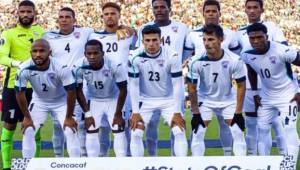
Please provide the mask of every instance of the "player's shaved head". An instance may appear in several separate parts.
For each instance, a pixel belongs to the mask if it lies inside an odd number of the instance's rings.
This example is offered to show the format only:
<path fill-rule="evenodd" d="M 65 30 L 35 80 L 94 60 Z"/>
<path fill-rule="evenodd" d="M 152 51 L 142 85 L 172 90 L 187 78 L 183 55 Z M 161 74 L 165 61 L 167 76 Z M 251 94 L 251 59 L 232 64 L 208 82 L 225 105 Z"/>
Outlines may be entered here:
<path fill-rule="evenodd" d="M 260 23 L 255 23 L 247 27 L 247 32 L 248 36 L 251 32 L 261 31 L 265 34 L 267 34 L 268 30 L 267 32 L 267 28 L 264 24 Z"/>
<path fill-rule="evenodd" d="M 103 46 L 101 42 L 97 40 L 92 39 L 94 40 L 90 40 L 85 44 L 85 48 L 86 50 L 88 46 L 99 46 L 97 47 L 101 50 L 99 51 L 103 51 Z"/>
<path fill-rule="evenodd" d="M 50 46 L 47 40 L 43 39 L 38 39 L 34 41 L 32 45 L 32 47 L 35 46 L 40 45 L 38 46 L 42 45 L 46 47 L 45 48 L 50 50 Z"/>
<path fill-rule="evenodd" d="M 169 9 L 170 7 L 171 9 L 171 0 L 163 0 L 161 1 L 165 1 Z M 152 4 L 156 1 L 158 0 L 152 0 Z"/>

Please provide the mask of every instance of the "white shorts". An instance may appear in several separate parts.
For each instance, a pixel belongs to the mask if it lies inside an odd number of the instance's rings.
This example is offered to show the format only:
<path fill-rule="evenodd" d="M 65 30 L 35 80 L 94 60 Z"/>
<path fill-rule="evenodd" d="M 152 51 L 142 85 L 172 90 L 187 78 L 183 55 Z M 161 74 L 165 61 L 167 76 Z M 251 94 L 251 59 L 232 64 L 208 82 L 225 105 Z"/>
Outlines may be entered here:
<path fill-rule="evenodd" d="M 41 103 L 37 101 L 31 101 L 30 105 L 29 106 L 29 110 L 35 129 L 38 129 L 43 125 L 47 118 L 49 113 L 50 113 L 53 119 L 58 120 L 59 124 L 60 122 L 61 127 L 63 127 L 64 121 L 66 116 L 67 106 L 65 103 L 53 104 L 47 104 Z"/>
<path fill-rule="evenodd" d="M 236 107 L 236 104 L 234 103 L 229 105 L 228 106 L 219 108 L 215 107 L 214 108 L 212 107 L 203 106 L 203 103 L 199 108 L 199 110 L 201 114 L 202 119 L 205 120 L 212 120 L 213 113 L 215 113 L 217 115 L 223 116 L 223 117 L 225 120 L 230 119 L 232 119 L 234 115 Z"/>
<path fill-rule="evenodd" d="M 255 106 L 254 101 L 253 94 L 251 89 L 247 89 L 245 95 L 243 107 L 243 112 L 255 112 Z M 258 91 L 258 93 L 260 93 L 260 89 L 256 91 Z"/>
<path fill-rule="evenodd" d="M 165 122 L 167 122 L 168 125 L 171 126 L 171 122 L 174 114 L 174 100 L 169 100 L 163 99 L 165 100 L 144 100 L 141 102 L 140 103 L 140 114 L 144 122 L 146 127 L 150 121 L 153 115 L 154 114 L 158 112 L 153 112 L 158 110 L 159 114 L 160 112 L 162 116 L 163 117 Z"/>
<path fill-rule="evenodd" d="M 90 100 L 90 111 L 95 121 L 95 126 L 96 127 L 92 126 L 87 130 L 95 130 L 99 128 L 100 127 L 105 127 L 107 126 L 103 126 L 102 123 L 107 123 L 108 120 L 108 122 L 111 128 L 112 128 L 112 125 L 115 112 L 117 103 L 117 99 L 109 99 L 111 100 L 103 101 Z M 106 115 L 107 119 L 103 119 Z"/>
<path fill-rule="evenodd" d="M 258 125 L 264 126 L 262 125 L 270 125 L 268 124 L 272 123 L 273 119 L 279 116 L 284 126 L 296 126 L 297 119 L 298 109 L 297 103 L 295 101 L 290 103 L 289 101 L 283 102 L 278 102 L 266 103 L 262 101 L 262 107 L 259 107 L 258 110 Z"/>

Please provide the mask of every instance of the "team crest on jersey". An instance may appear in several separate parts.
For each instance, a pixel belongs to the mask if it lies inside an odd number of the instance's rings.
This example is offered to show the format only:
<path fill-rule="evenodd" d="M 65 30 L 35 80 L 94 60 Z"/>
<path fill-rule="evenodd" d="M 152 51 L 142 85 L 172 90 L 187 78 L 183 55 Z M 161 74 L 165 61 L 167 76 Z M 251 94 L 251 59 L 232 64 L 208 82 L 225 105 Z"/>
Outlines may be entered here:
<path fill-rule="evenodd" d="M 103 75 L 106 77 L 110 76 L 109 75 L 109 70 L 105 69 L 104 71 L 103 69 Z"/>
<path fill-rule="evenodd" d="M 224 61 L 221 63 L 224 68 L 227 68 L 228 67 L 229 61 Z"/>
<path fill-rule="evenodd" d="M 80 32 L 75 32 L 72 34 L 76 37 L 75 38 L 79 39 L 80 37 Z"/>
<path fill-rule="evenodd" d="M 50 79 L 54 79 L 55 77 L 55 73 L 48 73 L 48 76 Z"/>
<path fill-rule="evenodd" d="M 4 45 L 5 43 L 5 39 L 1 38 L 0 41 L 0 46 Z"/>
<path fill-rule="evenodd" d="M 178 31 L 178 26 L 173 26 L 172 28 L 173 32 L 177 33 Z"/>
<path fill-rule="evenodd" d="M 162 59 L 158 60 L 157 61 L 158 65 L 162 67 L 164 66 L 164 60 Z"/>
<path fill-rule="evenodd" d="M 276 64 L 276 57 L 275 56 L 271 56 L 270 58 L 269 56 L 269 59 L 272 64 Z"/>

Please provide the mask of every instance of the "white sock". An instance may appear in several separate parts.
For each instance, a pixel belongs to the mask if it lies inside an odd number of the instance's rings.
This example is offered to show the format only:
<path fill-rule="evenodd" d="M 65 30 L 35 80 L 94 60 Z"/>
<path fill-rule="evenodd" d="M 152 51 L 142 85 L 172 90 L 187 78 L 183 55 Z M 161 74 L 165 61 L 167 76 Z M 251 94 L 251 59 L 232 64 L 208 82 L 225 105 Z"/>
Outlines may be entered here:
<path fill-rule="evenodd" d="M 98 133 L 86 133 L 86 148 L 88 157 L 98 157 L 100 153 L 100 145 L 99 140 Z"/>
<path fill-rule="evenodd" d="M 229 127 L 225 122 L 222 116 L 217 115 L 218 120 L 219 124 L 220 140 L 222 144 L 225 157 L 226 156 L 231 156 L 232 148 L 233 141 L 231 132 Z"/>
<path fill-rule="evenodd" d="M 83 120 L 80 120 L 78 123 L 78 135 L 80 143 L 81 153 L 81 157 L 87 157 L 86 142 L 86 130 L 85 125 Z"/>
<path fill-rule="evenodd" d="M 138 156 L 140 157 L 144 155 L 144 150 L 143 139 L 142 141 L 144 131 L 140 129 L 136 129 L 133 131 L 132 129 L 131 134 L 131 141 L 130 145 L 131 153 L 133 157 L 138 157 Z"/>
<path fill-rule="evenodd" d="M 110 127 L 100 127 L 99 142 L 100 140 L 100 156 L 103 157 L 108 156 L 108 152 L 110 148 L 110 131 L 111 131 Z"/>
<path fill-rule="evenodd" d="M 257 117 L 252 117 L 246 116 L 245 122 L 246 130 L 246 141 L 247 145 L 248 155 L 252 156 L 257 155 L 257 145 L 258 141 L 257 136 L 258 138 L 257 120 Z"/>
<path fill-rule="evenodd" d="M 57 119 L 53 119 L 53 133 L 52 140 L 53 146 L 55 157 L 64 157 L 64 133 L 62 128 L 58 120 Z"/>
<path fill-rule="evenodd" d="M 67 150 L 70 158 L 71 157 L 80 157 L 80 144 L 78 136 L 78 134 L 76 131 L 75 133 L 68 127 L 66 127 L 64 131 L 66 138 L 67 146 Z"/>
<path fill-rule="evenodd" d="M 287 148 L 286 141 L 284 135 L 284 130 L 283 125 L 280 118 L 278 117 L 279 118 L 275 118 L 272 122 L 272 127 L 274 130 L 276 138 L 276 142 L 279 154 L 282 155 L 288 154 L 287 153 Z"/>
<path fill-rule="evenodd" d="M 231 134 L 232 132 L 233 142 L 233 151 L 235 156 L 245 156 L 247 152 L 247 150 L 246 143 L 243 131 L 239 128 L 237 124 L 232 125 L 234 126 L 230 126 Z"/>
<path fill-rule="evenodd" d="M 270 155 L 271 148 L 270 143 L 272 143 L 272 140 L 270 135 L 271 125 L 259 125 L 258 123 L 258 149 L 259 155 Z"/>
<path fill-rule="evenodd" d="M 174 148 L 175 156 L 187 156 L 188 146 L 187 140 L 185 134 L 185 130 L 182 131 L 178 126 L 176 126 L 171 129 L 174 135 Z"/>
<path fill-rule="evenodd" d="M 289 126 L 285 126 L 284 131 L 285 129 L 285 139 L 286 139 L 288 155 L 292 155 L 295 161 L 296 160 L 297 162 L 298 158 L 299 146 L 298 135 L 296 127 L 292 125 L 287 125 Z"/>
<path fill-rule="evenodd" d="M 22 154 L 23 158 L 33 158 L 36 150 L 35 136 L 35 132 L 33 128 L 32 127 L 28 127 L 25 131 L 23 135 L 22 146 Z"/>
<path fill-rule="evenodd" d="M 127 141 L 126 137 L 125 132 L 119 132 L 121 133 L 116 133 L 112 134 L 114 135 L 114 151 L 117 157 L 125 157 L 127 154 Z"/>
<path fill-rule="evenodd" d="M 160 115 L 160 113 L 158 112 L 154 112 L 150 122 L 148 124 L 146 128 L 146 145 L 148 152 L 149 156 L 157 156 L 158 137 L 158 126 Z M 158 115 L 155 115 L 156 114 Z"/>
<path fill-rule="evenodd" d="M 192 139 L 191 146 L 192 156 L 204 156 L 205 150 L 205 145 L 204 141 L 205 133 L 207 128 L 203 128 L 200 124 L 198 130 L 196 134 L 192 132 Z"/>

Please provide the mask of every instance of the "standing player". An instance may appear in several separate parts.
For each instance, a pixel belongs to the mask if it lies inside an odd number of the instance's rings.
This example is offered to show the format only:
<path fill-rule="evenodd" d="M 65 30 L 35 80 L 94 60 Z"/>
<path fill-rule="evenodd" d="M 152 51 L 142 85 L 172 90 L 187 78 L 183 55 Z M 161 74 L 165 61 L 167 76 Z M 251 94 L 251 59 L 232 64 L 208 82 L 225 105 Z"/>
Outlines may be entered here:
<path fill-rule="evenodd" d="M 203 5 L 203 7 L 204 26 L 201 27 L 189 33 L 185 44 L 185 48 L 188 49 L 192 50 L 195 52 L 195 56 L 199 56 L 199 57 L 205 54 L 205 48 L 203 40 L 203 27 L 210 24 L 220 25 L 220 19 L 221 15 L 220 8 L 220 4 L 218 1 L 214 0 L 209 0 L 211 1 L 205 1 Z M 228 126 L 225 122 L 223 117 L 221 115 L 217 115 L 218 120 L 219 124 L 220 139 L 222 143 L 224 152 L 224 155 L 231 155 L 232 149 L 232 136 L 230 130 Z M 222 27 L 224 32 L 224 39 L 221 44 L 222 48 L 225 48 L 237 53 L 239 49 L 238 41 L 237 41 L 235 33 L 232 30 Z"/>
<path fill-rule="evenodd" d="M 247 27 L 247 35 L 248 33 L 250 44 L 254 48 L 243 53 L 242 56 L 248 68 L 248 75 L 252 90 L 257 91 L 257 75 L 259 75 L 262 84 L 260 93 L 254 94 L 254 99 L 255 103 L 258 107 L 258 116 L 257 120 L 258 130 L 258 150 L 260 155 L 270 155 L 270 139 L 269 134 L 273 120 L 279 116 L 284 129 L 284 133 L 283 133 L 286 152 L 283 154 L 293 155 L 295 161 L 297 159 L 299 147 L 298 136 L 296 126 L 298 109 L 296 101 L 299 99 L 300 95 L 297 90 L 298 88 L 293 81 L 293 76 L 291 67 L 291 63 L 300 67 L 300 54 L 295 50 L 285 45 L 272 41 L 268 41 L 267 27 L 261 23 L 255 23 Z"/>
<path fill-rule="evenodd" d="M 231 131 L 233 139 L 233 151 L 235 155 L 246 155 L 246 144 L 243 133 L 244 129 L 245 129 L 244 120 L 242 113 L 243 102 L 245 93 L 245 87 L 246 73 L 244 64 L 237 55 L 226 49 L 221 49 L 221 43 L 225 37 L 222 29 L 219 25 L 206 25 L 203 29 L 203 41 L 207 52 L 200 58 L 197 56 L 193 57 L 192 61 L 189 63 L 188 86 L 193 116 L 191 121 L 193 134 L 191 147 L 193 156 L 203 156 L 205 150 L 204 139 L 206 128 L 211 120 L 213 112 L 223 116 Z M 235 95 L 232 90 L 232 79 L 235 79 L 237 83 L 237 94 Z M 199 92 L 197 98 L 197 81 L 200 80 Z M 199 104 L 198 101 L 202 101 Z"/>
<path fill-rule="evenodd" d="M 184 50 L 184 45 L 186 37 L 189 31 L 187 26 L 184 24 L 170 19 L 171 5 L 171 0 L 152 0 L 152 8 L 155 20 L 142 26 L 139 31 L 138 36 L 137 47 L 142 47 L 142 32 L 143 28 L 147 25 L 151 25 L 156 24 L 161 30 L 161 42 L 163 46 L 167 46 L 176 51 L 181 61 L 183 61 L 184 57 L 183 54 L 188 54 Z M 146 133 L 146 143 L 148 150 L 149 156 L 155 156 L 157 155 L 158 125 L 160 113 L 156 111 L 148 125 Z M 182 110 L 184 113 L 184 99 L 185 101 L 184 92 L 184 87 L 182 90 Z M 173 149 L 173 136 L 172 134 L 171 143 L 171 149 Z"/>
<path fill-rule="evenodd" d="M 103 49 L 106 56 L 115 62 L 119 63 L 126 64 L 128 60 L 129 50 L 133 49 L 135 45 L 136 37 L 136 33 L 133 34 L 134 30 L 126 27 L 128 31 L 131 31 L 131 34 L 122 36 L 122 31 L 120 31 L 120 27 L 125 27 L 120 25 L 119 21 L 120 19 L 121 7 L 117 4 L 112 2 L 108 2 L 103 5 L 102 10 L 102 17 L 104 24 L 104 31 L 96 32 L 90 35 L 89 39 L 95 39 L 99 41 L 103 44 Z M 100 139 L 100 156 L 107 156 L 110 144 L 110 126 L 107 120 L 106 116 L 104 116 L 100 128 L 101 128 Z M 132 111 L 131 107 L 130 98 L 128 94 L 127 96 L 125 105 L 123 109 L 123 115 L 126 121 L 126 128 L 125 128 L 127 139 L 128 144 L 130 143 L 130 138 L 128 122 L 130 116 Z M 130 154 L 130 150 L 128 145 L 128 156 Z"/>
<path fill-rule="evenodd" d="M 38 39 L 32 45 L 31 52 L 32 60 L 27 61 L 21 65 L 16 77 L 15 87 L 16 91 L 16 97 L 19 107 L 24 115 L 24 119 L 22 123 L 23 140 L 22 141 L 22 150 L 23 158 L 33 158 L 35 151 L 35 142 L 34 137 L 38 129 L 43 125 L 47 118 L 49 113 L 50 113 L 52 117 L 57 117 L 67 139 L 67 146 L 69 157 L 80 157 L 80 151 L 79 140 L 77 134 L 77 124 L 72 116 L 74 109 L 76 98 L 75 81 L 70 69 L 60 64 L 54 59 L 50 59 L 49 57 L 51 53 L 50 47 L 47 41 L 42 39 Z M 29 81 L 31 83 L 33 90 L 33 98 L 29 105 L 25 95 L 26 86 Z"/>
<path fill-rule="evenodd" d="M 181 104 L 183 83 L 181 63 L 181 59 L 176 52 L 167 47 L 160 45 L 161 35 L 161 30 L 155 25 L 144 26 L 142 32 L 144 48 L 142 52 L 138 49 L 136 54 L 131 54 L 128 62 L 129 70 L 130 93 L 131 97 L 133 112 L 131 119 L 131 142 L 130 147 L 132 156 L 144 156 L 144 148 L 142 139 L 143 137 L 143 132 L 148 123 L 149 123 L 154 111 L 157 110 L 161 113 L 165 120 L 171 128 L 174 135 L 174 151 L 176 156 L 187 156 L 187 142 L 185 134 L 185 122 L 182 116 L 182 112 Z"/>
<path fill-rule="evenodd" d="M 30 58 L 30 50 L 32 42 L 37 39 L 41 38 L 44 31 L 41 27 L 36 25 L 32 25 L 34 21 L 36 15 L 35 6 L 32 1 L 25 0 L 19 3 L 17 12 L 18 18 L 18 24 L 14 27 L 7 30 L 3 31 L 1 35 L 0 46 L 0 64 L 6 66 L 6 72 L 3 91 L 2 95 L 3 101 L 3 105 L 1 119 L 4 122 L 1 134 L 1 149 L 3 164 L 3 169 L 10 169 L 11 163 L 11 157 L 13 146 L 13 136 L 18 122 L 23 120 L 23 115 L 17 104 L 15 96 L 14 87 L 14 82 L 17 69 L 20 65 L 20 63 Z M 36 140 L 37 148 L 36 156 L 40 155 L 39 154 L 40 148 L 40 133 L 38 132 L 36 136 Z M 26 91 L 26 97 L 29 102 L 31 98 L 32 91 L 28 85 L 28 91 Z"/>
<path fill-rule="evenodd" d="M 86 141 L 87 152 L 89 157 L 98 157 L 100 152 L 100 146 L 98 134 L 102 122 L 102 118 L 105 114 L 108 119 L 110 126 L 114 135 L 114 149 L 116 156 L 127 156 L 127 142 L 125 132 L 125 121 L 122 116 L 122 109 L 124 105 L 127 93 L 127 77 L 126 72 L 122 64 L 114 62 L 110 57 L 104 55 L 102 44 L 96 40 L 89 40 L 85 46 L 85 53 L 86 59 L 79 62 L 73 72 L 76 78 L 76 83 L 78 83 L 77 90 L 77 98 L 85 113 L 85 122 L 87 130 Z M 82 91 L 82 84 L 84 78 L 87 83 L 87 94 L 88 104 L 86 103 L 86 99 Z"/>
<path fill-rule="evenodd" d="M 66 66 L 71 69 L 76 62 L 84 57 L 84 46 L 87 41 L 90 34 L 95 31 L 90 28 L 79 28 L 74 26 L 76 22 L 75 14 L 74 10 L 68 7 L 63 7 L 65 8 L 60 9 L 58 15 L 58 20 L 59 30 L 55 31 L 46 32 L 43 38 L 49 42 L 51 49 L 52 53 L 52 57 L 56 58 L 62 65 Z M 64 153 L 64 137 L 59 121 L 54 119 L 53 134 L 53 138 L 54 152 L 56 157 L 63 157 Z M 78 124 L 78 132 L 80 141 L 81 153 L 82 156 L 86 156 L 85 136 L 86 132 L 84 125 L 82 109 L 80 107 L 77 103 L 75 107 L 74 114 L 75 118 Z"/>
<path fill-rule="evenodd" d="M 262 23 L 267 27 L 268 31 L 268 39 L 272 41 L 276 41 L 283 44 L 287 44 L 287 42 L 282 31 L 274 23 L 267 21 L 262 21 L 261 16 L 264 11 L 263 4 L 263 0 L 247 0 L 245 3 L 245 12 L 248 18 L 248 25 L 239 29 L 237 33 L 238 35 L 238 39 L 241 49 L 241 53 L 246 51 L 252 49 L 248 36 L 246 31 L 248 26 L 255 23 Z M 247 147 L 249 155 L 257 155 L 257 112 L 256 112 L 250 85 L 248 79 L 246 82 L 246 87 L 247 87 L 244 105 L 244 111 L 246 115 L 246 130 L 247 128 L 246 135 Z M 275 118 L 272 125 L 275 131 L 277 143 L 277 145 L 279 148 L 279 153 L 284 154 L 284 137 L 282 134 L 283 129 L 279 119 Z M 258 81 L 258 94 L 261 87 L 259 78 Z M 270 141 L 270 145 L 272 145 L 272 141 Z"/>

